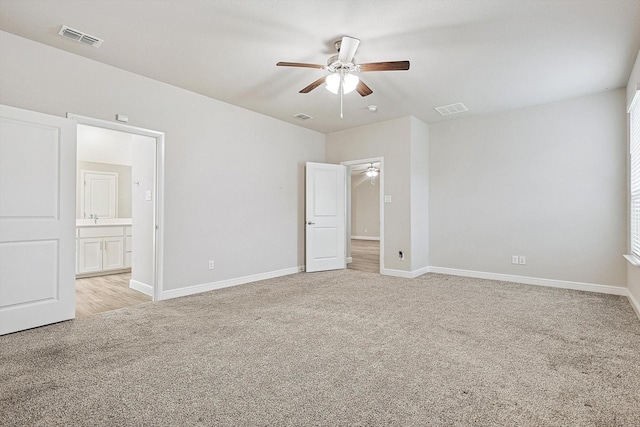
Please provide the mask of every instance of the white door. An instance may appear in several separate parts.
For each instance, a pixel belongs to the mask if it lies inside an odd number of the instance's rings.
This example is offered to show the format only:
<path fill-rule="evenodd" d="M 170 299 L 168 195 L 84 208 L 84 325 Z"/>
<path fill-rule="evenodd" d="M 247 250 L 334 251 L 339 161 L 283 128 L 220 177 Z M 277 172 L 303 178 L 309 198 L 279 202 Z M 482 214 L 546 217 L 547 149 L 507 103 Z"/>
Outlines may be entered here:
<path fill-rule="evenodd" d="M 6 106 L 0 104 L 0 335 L 75 318 L 75 186 L 76 164 L 76 123 L 71 120 Z"/>
<path fill-rule="evenodd" d="M 307 162 L 306 167 L 306 253 L 305 265 L 308 272 L 342 269 L 346 268 L 346 202 L 345 198 L 346 180 L 346 166 L 340 165 Z"/>
<path fill-rule="evenodd" d="M 81 194 L 81 203 L 83 207 L 83 218 L 117 218 L 117 199 L 118 189 L 117 185 L 118 173 L 86 171 L 81 172 L 81 178 L 84 184 L 84 190 Z"/>

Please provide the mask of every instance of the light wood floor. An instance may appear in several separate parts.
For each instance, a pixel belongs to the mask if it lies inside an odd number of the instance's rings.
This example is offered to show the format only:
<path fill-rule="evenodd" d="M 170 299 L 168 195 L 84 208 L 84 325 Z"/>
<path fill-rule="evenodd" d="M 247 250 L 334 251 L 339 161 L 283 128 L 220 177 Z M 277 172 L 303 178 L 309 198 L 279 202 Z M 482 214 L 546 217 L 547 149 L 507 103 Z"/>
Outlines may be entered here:
<path fill-rule="evenodd" d="M 152 300 L 151 297 L 142 293 L 129 288 L 130 273 L 110 275 L 86 278 L 76 279 L 76 318 L 86 317 L 99 313 L 128 307 Z"/>
<path fill-rule="evenodd" d="M 380 242 L 378 241 L 351 239 L 351 248 L 352 262 L 348 264 L 348 269 L 377 273 L 379 273 L 380 269 L 379 259 L 380 257 Z"/>

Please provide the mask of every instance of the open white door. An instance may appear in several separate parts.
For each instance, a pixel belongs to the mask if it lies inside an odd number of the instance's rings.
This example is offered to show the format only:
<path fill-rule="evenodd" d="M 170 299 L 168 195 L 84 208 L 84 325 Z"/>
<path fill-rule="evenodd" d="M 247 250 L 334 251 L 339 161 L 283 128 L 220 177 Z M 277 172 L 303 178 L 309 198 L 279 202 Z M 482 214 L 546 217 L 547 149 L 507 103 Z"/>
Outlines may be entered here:
<path fill-rule="evenodd" d="M 306 271 L 310 272 L 341 269 L 346 268 L 346 226 L 345 191 L 346 185 L 345 176 L 346 166 L 340 165 L 307 162 L 306 167 Z"/>
<path fill-rule="evenodd" d="M 76 163 L 76 123 L 71 120 L 6 106 L 0 104 L 0 335 L 75 318 L 75 185 Z"/>

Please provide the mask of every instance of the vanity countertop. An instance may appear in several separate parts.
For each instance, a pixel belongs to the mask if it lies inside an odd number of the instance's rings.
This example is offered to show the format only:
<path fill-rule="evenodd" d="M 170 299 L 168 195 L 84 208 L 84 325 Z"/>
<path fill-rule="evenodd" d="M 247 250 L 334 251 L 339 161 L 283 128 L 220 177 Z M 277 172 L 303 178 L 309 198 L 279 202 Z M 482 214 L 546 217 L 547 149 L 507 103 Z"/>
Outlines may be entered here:
<path fill-rule="evenodd" d="M 94 219 L 76 219 L 76 227 L 98 227 L 102 226 L 125 225 L 132 225 L 132 218 L 103 218 L 101 219 L 97 219 L 97 221 Z"/>

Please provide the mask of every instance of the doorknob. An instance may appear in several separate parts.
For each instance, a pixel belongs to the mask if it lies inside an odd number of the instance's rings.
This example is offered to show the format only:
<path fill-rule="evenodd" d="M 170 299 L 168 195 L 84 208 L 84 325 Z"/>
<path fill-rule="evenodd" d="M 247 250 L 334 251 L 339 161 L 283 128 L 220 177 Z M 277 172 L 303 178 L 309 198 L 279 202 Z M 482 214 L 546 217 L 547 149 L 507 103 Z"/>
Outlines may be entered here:
<path fill-rule="evenodd" d="M 308 220 L 307 225 L 315 225 L 315 223 L 310 221 L 309 222 Z"/>

